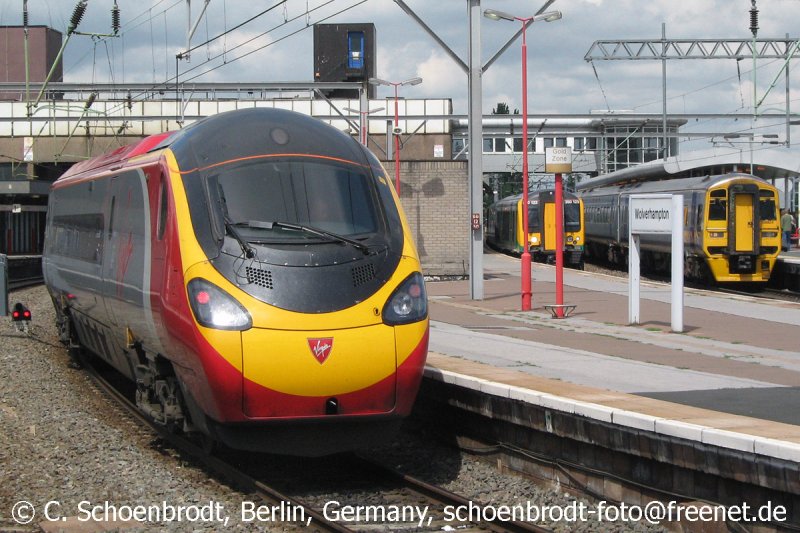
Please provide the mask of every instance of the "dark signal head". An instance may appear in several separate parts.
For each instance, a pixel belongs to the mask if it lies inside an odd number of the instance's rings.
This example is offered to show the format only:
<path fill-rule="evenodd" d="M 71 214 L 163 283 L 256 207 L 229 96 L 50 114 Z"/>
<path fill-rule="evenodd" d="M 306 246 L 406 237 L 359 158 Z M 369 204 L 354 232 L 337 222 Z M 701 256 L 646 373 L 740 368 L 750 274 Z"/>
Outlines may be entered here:
<path fill-rule="evenodd" d="M 12 312 L 12 320 L 16 322 L 21 321 L 31 321 L 31 314 L 30 310 L 21 303 L 17 302 L 13 307 Z"/>

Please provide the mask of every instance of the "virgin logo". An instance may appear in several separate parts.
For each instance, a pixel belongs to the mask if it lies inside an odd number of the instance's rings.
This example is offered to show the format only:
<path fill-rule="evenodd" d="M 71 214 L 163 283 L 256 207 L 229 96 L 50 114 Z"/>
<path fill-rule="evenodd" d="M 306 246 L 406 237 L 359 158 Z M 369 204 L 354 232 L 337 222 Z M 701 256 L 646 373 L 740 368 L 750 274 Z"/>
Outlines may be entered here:
<path fill-rule="evenodd" d="M 312 354 L 320 364 L 324 363 L 330 355 L 332 350 L 333 338 L 308 338 L 307 341 Z"/>

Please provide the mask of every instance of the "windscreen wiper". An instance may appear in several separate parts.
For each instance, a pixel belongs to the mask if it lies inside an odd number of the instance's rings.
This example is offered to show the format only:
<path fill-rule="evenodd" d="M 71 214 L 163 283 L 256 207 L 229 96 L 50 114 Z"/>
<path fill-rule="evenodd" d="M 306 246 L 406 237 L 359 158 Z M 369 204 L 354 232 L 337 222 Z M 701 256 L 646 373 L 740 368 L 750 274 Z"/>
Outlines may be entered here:
<path fill-rule="evenodd" d="M 239 244 L 246 258 L 250 259 L 255 257 L 255 251 L 251 245 L 243 238 L 227 215 L 224 215 L 224 221 L 225 227 L 228 232 Z"/>
<path fill-rule="evenodd" d="M 278 221 L 269 222 L 252 220 L 247 222 L 248 226 L 253 228 L 270 229 L 277 227 L 293 230 L 302 231 L 344 243 L 349 244 L 359 250 L 365 255 L 369 255 L 369 247 L 360 242 L 338 234 L 310 226 Z"/>

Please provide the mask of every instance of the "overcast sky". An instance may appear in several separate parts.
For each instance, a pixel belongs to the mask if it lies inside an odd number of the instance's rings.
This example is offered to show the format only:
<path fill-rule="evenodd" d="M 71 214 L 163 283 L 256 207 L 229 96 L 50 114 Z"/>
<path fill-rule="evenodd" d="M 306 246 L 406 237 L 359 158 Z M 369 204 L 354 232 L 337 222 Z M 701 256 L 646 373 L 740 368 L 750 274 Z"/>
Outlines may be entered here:
<path fill-rule="evenodd" d="M 408 98 L 453 98 L 455 113 L 466 113 L 467 78 L 465 74 L 410 17 L 391 0 L 212 0 L 192 42 L 198 44 L 231 29 L 268 8 L 276 8 L 194 52 L 191 61 L 180 63 L 181 79 L 199 81 L 311 81 L 313 72 L 313 31 L 307 25 L 322 22 L 373 22 L 378 32 L 378 77 L 397 81 L 421 75 L 423 84 L 401 89 Z M 547 9 L 563 11 L 563 19 L 551 23 L 537 22 L 528 31 L 529 112 L 583 113 L 603 109 L 661 113 L 661 64 L 657 61 L 599 61 L 593 66 L 582 59 L 594 41 L 601 39 L 658 39 L 664 22 L 668 38 L 750 38 L 749 0 L 557 0 Z M 186 0 L 117 0 L 122 14 L 122 38 L 95 41 L 88 36 L 73 35 L 65 54 L 65 82 L 162 82 L 175 76 L 175 54 L 186 47 Z M 752 60 L 717 60 L 672 61 L 668 63 L 668 111 L 679 113 L 752 113 Z M 407 4 L 467 62 L 468 32 L 467 2 L 463 0 L 406 0 Z M 520 46 L 518 41 L 483 75 L 483 110 L 488 114 L 497 102 L 507 102 L 512 109 L 521 107 Z M 759 38 L 799 37 L 800 0 L 759 0 Z M 64 32 L 77 0 L 29 0 L 30 24 L 45 24 Z M 520 26 L 516 23 L 482 19 L 483 62 L 493 55 Z M 79 31 L 108 33 L 113 0 L 90 0 Z M 494 8 L 521 16 L 532 15 L 545 1 L 483 0 L 482 8 Z M 763 60 L 757 68 L 758 96 L 762 96 L 782 65 L 776 60 Z M 21 24 L 21 0 L 0 0 L 0 25 Z M 785 87 L 782 75 L 762 107 L 784 109 Z M 800 112 L 800 71 L 792 75 L 792 107 Z M 192 0 L 193 18 L 198 16 L 204 0 Z M 791 134 L 800 142 L 800 130 L 796 126 Z M 707 130 L 712 125 L 696 125 Z"/>

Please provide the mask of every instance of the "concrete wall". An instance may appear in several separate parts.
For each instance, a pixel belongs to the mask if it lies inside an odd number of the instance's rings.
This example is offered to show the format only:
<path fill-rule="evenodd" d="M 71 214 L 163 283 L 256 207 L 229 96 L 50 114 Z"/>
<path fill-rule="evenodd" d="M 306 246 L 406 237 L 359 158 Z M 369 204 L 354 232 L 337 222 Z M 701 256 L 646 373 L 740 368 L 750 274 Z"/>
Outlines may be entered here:
<path fill-rule="evenodd" d="M 463 161 L 401 161 L 401 200 L 421 259 L 424 275 L 462 276 L 469 273 L 469 237 L 470 227 L 467 162 Z M 384 162 L 389 178 L 394 181 L 394 162 Z"/>

